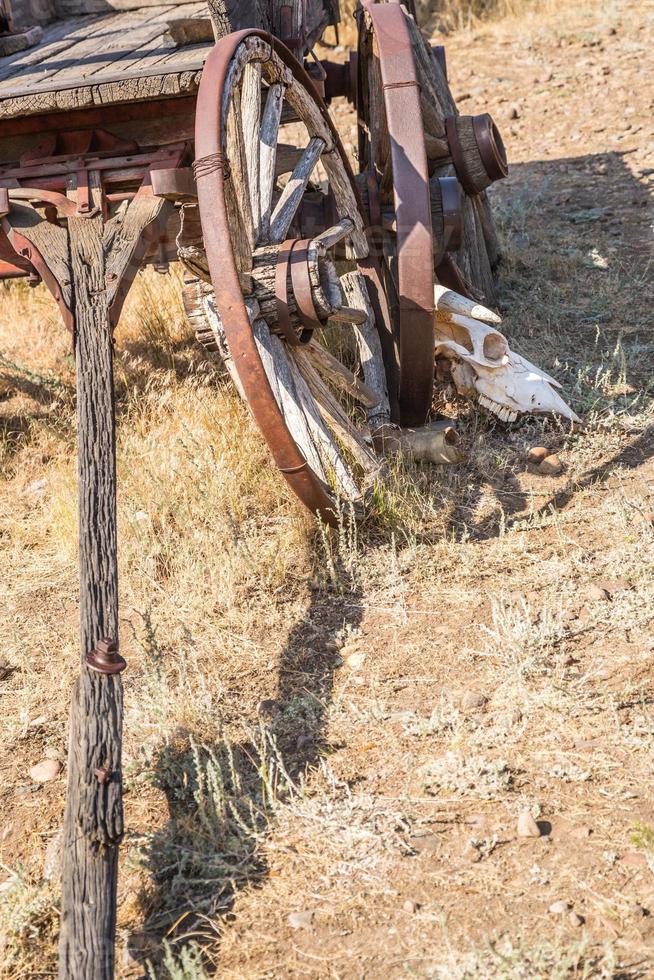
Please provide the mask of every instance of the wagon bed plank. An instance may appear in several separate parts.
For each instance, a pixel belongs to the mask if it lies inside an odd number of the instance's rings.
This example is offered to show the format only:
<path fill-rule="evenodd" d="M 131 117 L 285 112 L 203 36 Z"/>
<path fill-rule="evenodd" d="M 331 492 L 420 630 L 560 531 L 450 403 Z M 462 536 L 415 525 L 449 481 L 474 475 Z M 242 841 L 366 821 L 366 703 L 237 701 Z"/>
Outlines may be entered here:
<path fill-rule="evenodd" d="M 195 18 L 207 16 L 206 4 L 201 1 L 181 5 L 159 4 L 135 10 L 112 11 L 106 14 L 71 18 L 44 28 L 44 41 L 37 49 L 0 61 L 0 119 L 33 114 L 188 94 L 195 92 L 206 56 L 211 47 L 209 42 L 172 48 L 163 41 L 169 20 L 181 17 Z"/>

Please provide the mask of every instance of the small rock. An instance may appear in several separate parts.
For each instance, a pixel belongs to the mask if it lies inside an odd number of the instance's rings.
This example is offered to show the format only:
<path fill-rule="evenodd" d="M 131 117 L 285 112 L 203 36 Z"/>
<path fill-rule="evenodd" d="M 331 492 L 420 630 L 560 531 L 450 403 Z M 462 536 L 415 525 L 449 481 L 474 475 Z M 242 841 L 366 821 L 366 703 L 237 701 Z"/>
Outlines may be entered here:
<path fill-rule="evenodd" d="M 65 757 L 62 751 L 53 746 L 47 746 L 44 752 L 45 759 L 55 760 L 63 763 Z"/>
<path fill-rule="evenodd" d="M 281 705 L 276 699 L 265 699 L 260 702 L 257 709 L 259 715 L 265 719 L 271 720 L 281 713 Z"/>
<path fill-rule="evenodd" d="M 45 491 L 48 485 L 48 480 L 44 478 L 34 481 L 27 486 L 26 492 L 36 496 L 41 496 Z"/>
<path fill-rule="evenodd" d="M 488 698 L 483 694 L 471 691 L 467 691 L 463 696 L 461 700 L 461 707 L 463 711 L 474 711 L 483 708 L 488 702 Z"/>
<path fill-rule="evenodd" d="M 574 927 L 581 927 L 585 922 L 585 918 L 574 911 L 570 911 L 568 918 L 569 923 Z"/>
<path fill-rule="evenodd" d="M 607 589 L 595 583 L 588 588 L 588 598 L 594 601 L 605 601 L 610 599 L 610 594 Z"/>
<path fill-rule="evenodd" d="M 549 475 L 553 476 L 558 475 L 562 472 L 563 466 L 559 458 L 555 453 L 543 459 L 538 468 L 540 473 L 544 475 Z"/>
<path fill-rule="evenodd" d="M 548 912 L 553 915 L 561 915 L 567 913 L 571 907 L 569 902 L 565 900 L 560 900 L 553 903 L 549 907 Z"/>
<path fill-rule="evenodd" d="M 539 463 L 549 457 L 550 453 L 548 449 L 544 447 L 537 446 L 530 449 L 527 454 L 527 461 L 535 463 Z"/>
<path fill-rule="evenodd" d="M 46 759 L 33 766 L 29 770 L 29 776 L 32 781 L 38 783 L 42 783 L 50 781 L 54 779 L 58 776 L 62 766 L 58 760 L 50 759 Z"/>
<path fill-rule="evenodd" d="M 592 834 L 592 828 L 585 826 L 581 826 L 576 828 L 572 831 L 572 835 L 577 838 L 582 839 L 589 838 Z"/>
<path fill-rule="evenodd" d="M 46 724 L 48 720 L 46 716 L 42 715 L 29 721 L 27 727 L 30 729 L 38 729 L 42 727 Z"/>
<path fill-rule="evenodd" d="M 440 843 L 437 835 L 433 834 L 416 835 L 409 838 L 409 843 L 413 850 L 418 853 L 436 853 L 440 848 Z"/>
<path fill-rule="evenodd" d="M 631 910 L 633 914 L 639 917 L 646 917 L 650 916 L 650 911 L 645 907 L 639 903 L 635 902 L 631 907 Z"/>
<path fill-rule="evenodd" d="M 519 837 L 528 838 L 539 838 L 541 834 L 540 828 L 528 810 L 523 810 L 518 817 L 517 826 L 517 832 Z"/>
<path fill-rule="evenodd" d="M 477 863 L 481 860 L 482 856 L 479 849 L 475 845 L 473 841 L 469 840 L 464 848 L 462 856 L 472 863 Z"/>
<path fill-rule="evenodd" d="M 519 108 L 515 105 L 512 105 L 509 110 L 509 119 L 514 120 L 520 118 Z"/>
<path fill-rule="evenodd" d="M 312 929 L 314 913 L 309 910 L 291 912 L 288 919 L 289 924 L 292 929 Z"/>
<path fill-rule="evenodd" d="M 416 912 L 420 909 L 420 904 L 416 902 L 411 900 L 406 900 L 403 905 L 403 910 L 408 913 L 412 914 Z"/>
<path fill-rule="evenodd" d="M 62 832 L 60 831 L 51 838 L 46 848 L 44 857 L 43 876 L 45 880 L 59 879 L 61 872 L 61 858 Z"/>
<path fill-rule="evenodd" d="M 643 514 L 643 518 L 646 523 L 654 527 L 654 512 L 650 511 Z"/>
<path fill-rule="evenodd" d="M 346 659 L 347 666 L 351 669 L 354 670 L 360 669 L 363 665 L 365 661 L 366 657 L 365 653 L 351 653 Z"/>

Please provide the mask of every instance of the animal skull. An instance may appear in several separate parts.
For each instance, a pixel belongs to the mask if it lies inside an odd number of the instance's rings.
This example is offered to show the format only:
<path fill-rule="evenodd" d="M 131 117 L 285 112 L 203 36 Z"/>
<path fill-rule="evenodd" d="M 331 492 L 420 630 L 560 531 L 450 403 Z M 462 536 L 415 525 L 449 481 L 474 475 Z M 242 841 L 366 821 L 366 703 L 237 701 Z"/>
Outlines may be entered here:
<path fill-rule="evenodd" d="M 437 309 L 435 325 L 435 352 L 437 360 L 443 358 L 447 360 L 454 383 L 459 393 L 470 397 L 477 396 L 481 405 L 505 421 L 514 421 L 520 413 L 554 413 L 578 422 L 579 418 L 568 406 L 555 389 L 561 387 L 557 381 L 510 348 L 507 340 L 498 330 L 477 319 L 459 312 L 463 302 L 470 302 L 472 316 L 484 315 L 484 319 L 499 320 L 497 316 L 455 294 L 443 292 L 442 287 L 437 287 L 436 301 Z M 453 312 L 453 296 L 457 296 L 456 303 L 457 311 Z"/>

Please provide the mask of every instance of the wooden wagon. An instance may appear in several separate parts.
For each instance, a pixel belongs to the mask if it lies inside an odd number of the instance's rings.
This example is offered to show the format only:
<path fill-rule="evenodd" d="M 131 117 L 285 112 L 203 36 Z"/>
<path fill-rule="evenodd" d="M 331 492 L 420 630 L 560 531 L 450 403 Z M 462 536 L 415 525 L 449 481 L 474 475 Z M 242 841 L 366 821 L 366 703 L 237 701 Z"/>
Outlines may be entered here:
<path fill-rule="evenodd" d="M 112 977 L 118 844 L 123 833 L 121 783 L 122 658 L 118 650 L 115 456 L 112 334 L 130 284 L 145 263 L 164 271 L 172 260 L 185 265 L 184 303 L 199 341 L 220 356 L 258 423 L 283 476 L 311 510 L 332 522 L 344 500 L 356 510 L 370 491 L 381 465 L 377 451 L 402 439 L 401 427 L 426 425 L 432 401 L 434 365 L 434 278 L 464 295 L 492 300 L 498 248 L 484 189 L 507 172 L 503 146 L 490 116 L 459 116 L 450 93 L 444 51 L 423 40 L 413 6 L 362 0 L 357 11 L 359 46 L 345 61 L 318 61 L 313 48 L 340 19 L 339 0 L 224 0 L 166 5 L 147 0 L 0 0 L 0 278 L 26 277 L 49 288 L 72 335 L 77 363 L 80 496 L 81 631 L 82 668 L 73 699 L 65 838 L 60 970 L 62 977 Z M 358 174 L 346 154 L 328 105 L 340 96 L 356 103 L 359 119 Z M 435 429 L 429 451 L 448 454 L 447 436 Z"/>

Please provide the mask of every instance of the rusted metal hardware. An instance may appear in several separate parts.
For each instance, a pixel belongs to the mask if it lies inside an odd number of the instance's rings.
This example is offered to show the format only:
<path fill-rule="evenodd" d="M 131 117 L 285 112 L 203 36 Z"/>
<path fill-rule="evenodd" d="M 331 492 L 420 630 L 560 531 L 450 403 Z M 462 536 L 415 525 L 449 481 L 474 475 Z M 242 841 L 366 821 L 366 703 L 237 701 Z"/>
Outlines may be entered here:
<path fill-rule="evenodd" d="M 463 240 L 463 209 L 462 190 L 459 181 L 453 177 L 440 177 L 438 181 L 441 192 L 443 219 L 443 246 L 445 251 L 456 251 L 461 247 Z"/>
<path fill-rule="evenodd" d="M 109 766 L 102 766 L 94 768 L 94 774 L 99 784 L 103 785 L 110 781 L 111 777 L 113 776 L 113 772 Z"/>
<path fill-rule="evenodd" d="M 364 6 L 370 16 L 378 46 L 387 124 L 390 137 L 397 236 L 397 283 L 399 303 L 399 338 L 400 360 L 399 403 L 401 425 L 420 426 L 426 421 L 431 408 L 433 393 L 433 325 L 434 319 L 432 221 L 428 169 L 418 80 L 406 16 L 399 3 L 378 4 L 364 0 Z"/>
<path fill-rule="evenodd" d="M 314 331 L 322 326 L 314 307 L 308 261 L 308 250 L 311 239 L 289 239 L 281 246 L 277 258 L 275 282 L 275 295 L 279 326 L 286 341 L 292 346 L 308 343 Z M 293 328 L 290 317 L 288 289 L 289 278 L 290 280 L 298 316 L 302 327 L 300 334 Z"/>
<path fill-rule="evenodd" d="M 85 655 L 85 661 L 90 670 L 100 673 L 109 675 L 120 673 L 126 668 L 127 664 L 123 657 L 119 654 L 116 642 L 110 638 L 105 637 L 97 641 L 95 649 Z"/>
<path fill-rule="evenodd" d="M 314 331 L 321 328 L 322 324 L 315 310 L 312 293 L 308 259 L 309 239 L 302 239 L 296 241 L 290 256 L 290 272 L 292 288 L 296 303 L 298 315 L 303 328 L 299 338 L 301 344 L 308 343 Z"/>
<path fill-rule="evenodd" d="M 171 201 L 186 202 L 197 200 L 197 188 L 195 178 L 191 167 L 184 167 L 180 168 L 162 168 L 151 172 L 152 190 L 153 194 Z"/>
<path fill-rule="evenodd" d="M 508 165 L 504 143 L 497 127 L 488 112 L 472 117 L 450 116 L 445 119 L 446 135 L 454 167 L 460 182 L 469 195 L 479 194 L 494 182 L 508 176 Z M 474 146 L 464 149 L 460 134 L 466 128 L 474 135 Z"/>
<path fill-rule="evenodd" d="M 358 53 L 353 51 L 346 62 L 336 62 L 325 59 L 321 63 L 325 73 L 325 87 L 324 98 L 329 103 L 334 97 L 344 97 L 352 104 L 356 106 L 358 66 Z"/>

